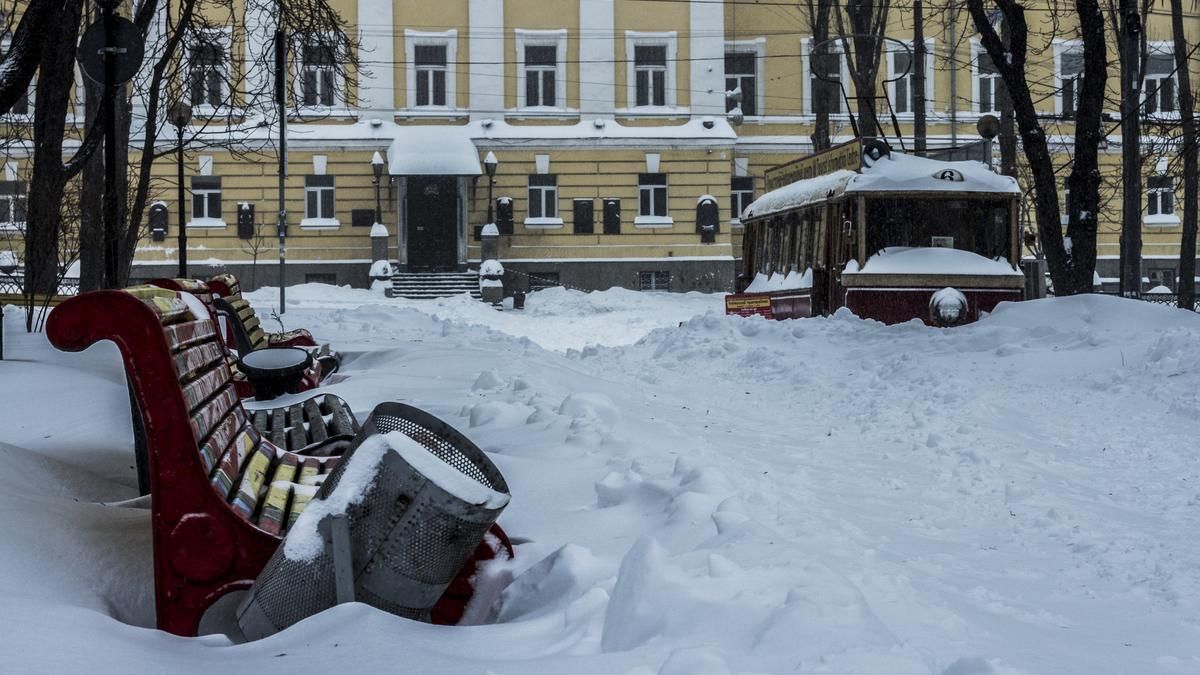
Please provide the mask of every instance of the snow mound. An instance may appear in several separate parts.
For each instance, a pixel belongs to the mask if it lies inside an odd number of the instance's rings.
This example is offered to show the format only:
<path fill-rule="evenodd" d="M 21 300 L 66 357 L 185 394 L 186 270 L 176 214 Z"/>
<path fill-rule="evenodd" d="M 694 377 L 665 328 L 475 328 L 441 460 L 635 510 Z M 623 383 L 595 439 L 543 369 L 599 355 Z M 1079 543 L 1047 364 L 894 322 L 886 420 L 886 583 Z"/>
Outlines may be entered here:
<path fill-rule="evenodd" d="M 993 260 L 969 251 L 950 248 L 932 247 L 889 247 L 880 250 L 869 258 L 863 266 L 857 270 L 856 274 L 930 274 L 1021 277 L 1023 272 L 1015 270 L 1009 262 L 1002 260 Z"/>

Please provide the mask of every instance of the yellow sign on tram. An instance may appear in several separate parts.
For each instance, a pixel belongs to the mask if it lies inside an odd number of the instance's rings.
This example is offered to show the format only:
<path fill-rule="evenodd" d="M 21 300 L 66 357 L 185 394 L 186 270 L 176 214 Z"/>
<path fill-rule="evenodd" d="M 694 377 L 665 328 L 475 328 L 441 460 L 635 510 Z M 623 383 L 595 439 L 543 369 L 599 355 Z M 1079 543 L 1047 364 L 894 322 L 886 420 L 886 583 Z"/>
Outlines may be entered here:
<path fill-rule="evenodd" d="M 765 170 L 765 184 L 768 191 L 773 190 L 798 181 L 831 173 L 838 170 L 848 170 L 857 171 L 861 166 L 862 147 L 859 138 L 801 158 Z"/>

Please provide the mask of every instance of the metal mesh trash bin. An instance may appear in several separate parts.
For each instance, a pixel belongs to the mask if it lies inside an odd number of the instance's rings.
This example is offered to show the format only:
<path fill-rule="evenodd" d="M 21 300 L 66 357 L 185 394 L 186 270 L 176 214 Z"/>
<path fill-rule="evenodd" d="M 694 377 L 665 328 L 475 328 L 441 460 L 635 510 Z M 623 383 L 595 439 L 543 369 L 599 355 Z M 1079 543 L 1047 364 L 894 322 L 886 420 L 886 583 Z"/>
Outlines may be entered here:
<path fill-rule="evenodd" d="M 376 477 L 357 502 L 348 505 L 343 516 L 323 518 L 320 530 L 326 544 L 319 554 L 304 560 L 288 558 L 286 539 L 268 562 L 238 610 L 238 623 L 247 639 L 253 640 L 268 636 L 349 598 L 400 616 L 428 621 L 430 610 L 466 562 L 507 503 L 508 488 L 500 472 L 477 446 L 443 421 L 419 409 L 399 403 L 384 403 L 375 408 L 347 455 L 322 484 L 308 510 L 331 496 L 354 461 L 354 454 L 367 437 L 398 431 L 420 444 L 429 454 L 410 462 L 394 450 L 385 451 Z M 472 503 L 434 481 L 445 482 L 447 464 L 456 480 L 483 487 L 501 498 Z M 437 460 L 444 463 L 421 470 L 414 466 Z M 439 469 L 443 478 L 429 477 L 431 468 Z"/>

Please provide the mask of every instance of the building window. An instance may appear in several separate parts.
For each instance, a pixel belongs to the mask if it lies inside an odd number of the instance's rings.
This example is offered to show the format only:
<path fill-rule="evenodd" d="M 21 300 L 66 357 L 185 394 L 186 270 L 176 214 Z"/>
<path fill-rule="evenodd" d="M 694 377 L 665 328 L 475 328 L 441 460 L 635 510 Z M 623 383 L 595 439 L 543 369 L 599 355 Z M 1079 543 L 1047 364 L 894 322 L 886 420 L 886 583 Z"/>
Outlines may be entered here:
<path fill-rule="evenodd" d="M 754 181 L 753 177 L 745 176 L 736 176 L 731 179 L 731 220 L 736 223 L 740 223 L 740 216 L 744 211 L 754 200 Z"/>
<path fill-rule="evenodd" d="M 1155 175 L 1147 177 L 1147 216 L 1175 216 L 1174 202 L 1175 194 L 1174 177 L 1169 175 Z"/>
<path fill-rule="evenodd" d="M 916 107 L 915 74 L 915 56 L 912 50 L 915 43 L 906 43 L 910 49 L 892 52 L 888 54 L 889 67 L 892 80 L 889 84 L 890 94 L 895 112 L 900 114 L 913 113 Z M 934 99 L 932 88 L 934 83 L 933 68 L 933 42 L 926 39 L 925 50 L 925 65 L 924 94 L 927 110 L 931 109 L 929 103 Z"/>
<path fill-rule="evenodd" d="M 666 106 L 666 98 L 667 50 L 665 45 L 639 45 L 634 47 L 634 53 L 636 85 L 636 105 L 640 107 L 645 106 Z"/>
<path fill-rule="evenodd" d="M 529 200 L 528 211 L 529 219 L 555 219 L 560 225 L 562 221 L 558 219 L 557 201 L 558 199 L 556 175 L 529 175 L 528 196 Z"/>
<path fill-rule="evenodd" d="M 455 102 L 457 31 L 429 32 L 405 30 L 407 94 L 408 108 L 454 108 Z M 500 83 L 495 83 L 494 87 L 500 87 Z"/>
<path fill-rule="evenodd" d="M 725 62 L 726 90 L 729 92 L 740 91 L 740 106 L 744 116 L 755 116 L 759 114 L 758 107 L 757 64 L 758 55 L 754 52 L 737 52 L 725 52 Z M 736 103 L 731 97 L 727 103 L 727 111 L 732 110 Z"/>
<path fill-rule="evenodd" d="M 1071 47 L 1070 49 L 1062 51 L 1059 56 L 1059 77 L 1060 81 L 1059 102 L 1061 113 L 1064 118 L 1074 119 L 1078 105 L 1079 91 L 1082 80 L 1083 68 L 1083 55 L 1081 47 Z"/>
<path fill-rule="evenodd" d="M 1065 225 L 1069 223 L 1070 210 L 1072 206 L 1071 198 L 1070 179 L 1066 177 L 1063 181 L 1062 191 L 1063 197 L 1063 210 L 1060 216 L 1061 224 Z"/>
<path fill-rule="evenodd" d="M 670 280 L 670 271 L 643 271 L 639 273 L 639 290 L 644 291 L 665 291 L 669 290 Z"/>
<path fill-rule="evenodd" d="M 414 49 L 414 58 L 416 77 L 416 103 L 417 107 L 426 106 L 445 106 L 447 98 L 447 49 L 445 45 L 416 45 Z"/>
<path fill-rule="evenodd" d="M 191 45 L 188 51 L 189 70 L 188 75 L 188 82 L 190 101 L 193 106 L 206 106 L 217 107 L 226 103 L 226 90 L 228 74 L 225 43 L 219 34 L 211 32 L 202 32 L 195 44 Z"/>
<path fill-rule="evenodd" d="M 1001 77 L 990 56 L 986 51 L 980 49 L 976 55 L 975 64 L 976 68 L 975 75 L 975 84 L 977 91 L 976 102 L 980 113 L 998 112 L 1000 106 L 1001 98 L 1004 94 Z"/>
<path fill-rule="evenodd" d="M 667 179 L 666 174 L 660 173 L 639 174 L 639 217 L 664 217 L 668 216 L 667 205 Z"/>
<path fill-rule="evenodd" d="M 305 283 L 316 283 L 337 286 L 338 282 L 336 273 L 305 273 Z"/>
<path fill-rule="evenodd" d="M 1177 275 L 1174 269 L 1149 270 L 1148 275 L 1149 284 L 1151 288 L 1161 286 L 1165 287 L 1174 292 L 1177 279 Z"/>
<path fill-rule="evenodd" d="M 25 224 L 27 210 L 27 185 L 21 181 L 0 181 L 0 229 L 19 229 Z"/>
<path fill-rule="evenodd" d="M 526 45 L 524 50 L 525 86 L 525 106 L 530 107 L 553 107 L 557 105 L 556 85 L 558 72 L 557 63 L 557 48 L 553 45 Z"/>
<path fill-rule="evenodd" d="M 212 176 L 193 176 L 191 180 L 192 206 L 192 214 L 190 226 L 216 225 L 222 219 L 222 201 L 221 178 Z M 219 225 L 224 226 L 223 221 Z"/>
<path fill-rule="evenodd" d="M 1147 56 L 1145 67 L 1145 80 L 1143 85 L 1145 114 L 1150 115 L 1158 113 L 1172 113 L 1177 112 L 1174 75 L 1175 65 L 1173 54 L 1152 53 Z"/>
<path fill-rule="evenodd" d="M 311 221 L 310 225 L 327 224 L 336 224 L 335 217 L 335 194 L 334 177 L 327 175 L 311 175 L 305 177 L 305 219 Z"/>
<path fill-rule="evenodd" d="M 846 68 L 845 57 L 837 47 L 830 46 L 828 51 L 820 53 L 807 53 L 810 112 L 815 113 L 819 100 L 824 102 L 826 111 L 830 114 L 841 114 L 846 112 L 843 108 L 843 93 L 842 88 L 845 81 Z"/>
<path fill-rule="evenodd" d="M 333 106 L 336 83 L 336 67 L 332 47 L 319 44 L 305 44 L 302 49 L 302 100 L 304 106 Z"/>

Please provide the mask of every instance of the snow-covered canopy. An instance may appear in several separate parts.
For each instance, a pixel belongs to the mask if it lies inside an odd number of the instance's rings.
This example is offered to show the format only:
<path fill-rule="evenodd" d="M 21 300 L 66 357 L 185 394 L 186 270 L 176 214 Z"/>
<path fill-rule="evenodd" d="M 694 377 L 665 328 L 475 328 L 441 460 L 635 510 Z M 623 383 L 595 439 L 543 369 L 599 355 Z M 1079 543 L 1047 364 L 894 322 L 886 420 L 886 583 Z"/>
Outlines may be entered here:
<path fill-rule="evenodd" d="M 388 151 L 389 174 L 399 176 L 421 175 L 476 176 L 482 175 L 478 153 L 467 127 L 447 125 L 417 125 L 413 126 L 396 126 L 393 139 Z"/>
<path fill-rule="evenodd" d="M 873 161 L 862 169 L 845 187 L 846 193 L 887 192 L 955 192 L 1021 194 L 1015 178 L 994 173 L 985 163 L 974 161 L 944 161 L 893 152 L 890 156 Z"/>
<path fill-rule="evenodd" d="M 848 170 L 839 170 L 829 174 L 795 182 L 767 193 L 753 202 L 743 211 L 742 218 L 748 218 L 796 208 L 824 199 L 832 192 L 836 194 L 844 190 L 848 182 L 858 174 Z"/>
<path fill-rule="evenodd" d="M 1008 276 L 1022 276 L 1021 272 L 1014 269 L 1008 261 L 990 259 L 972 252 L 950 248 L 918 247 L 888 247 L 881 250 L 867 260 L 866 264 L 855 272 L 861 274 L 918 274 Z"/>

